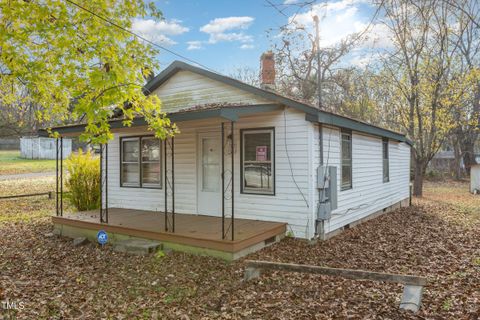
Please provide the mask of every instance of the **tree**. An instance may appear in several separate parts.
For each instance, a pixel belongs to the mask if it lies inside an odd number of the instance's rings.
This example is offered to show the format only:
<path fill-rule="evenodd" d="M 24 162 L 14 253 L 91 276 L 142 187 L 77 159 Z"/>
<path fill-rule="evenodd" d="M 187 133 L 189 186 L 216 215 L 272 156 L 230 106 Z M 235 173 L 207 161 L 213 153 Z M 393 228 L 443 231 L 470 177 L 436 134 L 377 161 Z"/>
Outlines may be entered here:
<path fill-rule="evenodd" d="M 231 77 L 238 80 L 251 85 L 259 87 L 260 83 L 260 78 L 259 71 L 256 69 L 244 66 L 242 67 L 238 67 L 233 70 L 229 75 Z"/>
<path fill-rule="evenodd" d="M 329 94 L 329 90 L 334 90 L 337 84 L 331 82 L 335 74 L 343 68 L 336 68 L 341 61 L 361 39 L 362 34 L 353 34 L 329 46 L 322 46 L 320 33 L 318 27 L 321 18 L 316 15 L 312 17 L 311 24 L 306 25 L 296 20 L 294 14 L 279 30 L 275 37 L 274 49 L 278 74 L 277 85 L 279 90 L 287 95 L 306 102 L 328 108 L 332 104 L 322 103 L 321 97 Z M 299 9 L 314 12 L 321 12 L 328 4 L 318 4 L 313 1 L 304 1 L 291 4 Z M 266 1 L 277 11 L 286 16 L 284 8 L 280 5 L 276 5 L 270 1 Z"/>
<path fill-rule="evenodd" d="M 23 105 L 31 103 L 41 106 L 36 112 L 37 120 L 43 122 L 65 123 L 84 119 L 87 128 L 81 138 L 97 143 L 106 143 L 112 136 L 109 129 L 108 120 L 116 107 L 122 109 L 124 116 L 124 124 L 128 126 L 135 116 L 144 116 L 149 126 L 159 138 L 164 138 L 175 133 L 175 128 L 161 111 L 160 100 L 154 95 L 146 96 L 142 90 L 146 77 L 156 66 L 154 58 L 157 52 L 130 33 L 120 29 L 131 29 L 133 18 L 151 16 L 157 19 L 161 18 L 161 14 L 154 5 L 145 3 L 141 0 L 111 0 L 88 1 L 52 0 L 42 1 L 30 0 L 18 1 L 0 0 L 0 103 L 6 112 L 17 112 L 20 98 Z"/>
<path fill-rule="evenodd" d="M 40 126 L 46 126 L 47 124 L 38 122 L 35 115 L 40 106 L 32 102 L 23 102 L 25 99 L 26 92 L 19 92 L 18 98 L 14 105 L 6 106 L 0 105 L 0 137 L 16 137 L 24 135 L 34 135 Z"/>
<path fill-rule="evenodd" d="M 418 2 L 413 0 L 391 0 L 381 2 L 385 13 L 385 24 L 391 32 L 394 48 L 383 67 L 384 73 L 383 81 L 378 84 L 386 84 L 391 86 L 394 94 L 395 104 L 398 114 L 398 124 L 402 126 L 413 143 L 412 152 L 414 163 L 414 195 L 422 196 L 423 178 L 428 164 L 447 138 L 450 131 L 457 125 L 453 113 L 464 113 L 464 106 L 462 102 L 469 91 L 471 80 L 474 74 L 466 72 L 455 72 L 455 65 L 459 48 L 459 42 L 454 40 L 451 25 L 456 22 L 455 12 L 447 2 L 442 0 L 431 0 Z"/>
<path fill-rule="evenodd" d="M 479 126 L 480 122 L 480 78 L 479 76 L 480 68 L 480 5 L 477 1 L 464 0 L 455 2 L 455 17 L 457 22 L 453 28 L 453 34 L 454 40 L 458 42 L 458 48 L 459 56 L 456 62 L 457 72 L 463 74 L 468 74 L 470 82 L 468 88 L 467 94 L 462 102 L 463 108 L 463 112 L 456 112 L 454 116 L 458 124 L 452 131 L 452 140 L 454 144 L 456 160 L 458 166 L 460 163 L 460 158 L 463 158 L 463 162 L 468 175 L 470 172 L 470 167 L 476 163 L 475 154 L 475 144 L 479 136 L 480 130 Z M 458 168 L 455 177 L 460 178 Z M 461 6 L 460 10 L 457 6 Z"/>

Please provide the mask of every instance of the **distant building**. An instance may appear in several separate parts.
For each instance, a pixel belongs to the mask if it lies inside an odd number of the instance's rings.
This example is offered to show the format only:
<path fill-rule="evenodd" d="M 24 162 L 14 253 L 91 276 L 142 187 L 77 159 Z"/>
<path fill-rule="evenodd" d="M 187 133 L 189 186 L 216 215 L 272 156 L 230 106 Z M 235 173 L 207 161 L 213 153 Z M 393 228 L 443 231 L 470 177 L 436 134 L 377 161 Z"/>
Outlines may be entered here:
<path fill-rule="evenodd" d="M 440 151 L 434 156 L 429 165 L 430 169 L 440 172 L 444 173 L 448 173 L 455 172 L 455 156 L 453 150 L 449 150 L 448 149 Z M 475 156 L 477 163 L 480 163 L 480 152 L 475 152 Z M 466 169 L 462 158 L 460 161 L 460 165 L 461 169 Z"/>
<path fill-rule="evenodd" d="M 20 138 L 20 149 L 22 158 L 31 159 L 56 159 L 56 139 L 52 138 L 35 136 L 29 136 Z M 66 158 L 71 154 L 72 150 L 72 139 L 63 138 L 63 157 Z"/>

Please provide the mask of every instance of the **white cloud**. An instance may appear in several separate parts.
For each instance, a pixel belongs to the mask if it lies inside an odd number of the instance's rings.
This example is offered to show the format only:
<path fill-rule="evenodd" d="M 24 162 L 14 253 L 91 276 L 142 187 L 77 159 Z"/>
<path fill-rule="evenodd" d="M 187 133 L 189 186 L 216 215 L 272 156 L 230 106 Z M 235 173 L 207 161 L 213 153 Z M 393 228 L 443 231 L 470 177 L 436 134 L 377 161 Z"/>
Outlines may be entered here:
<path fill-rule="evenodd" d="M 288 5 L 295 4 L 299 2 L 299 0 L 285 0 L 283 3 L 284 5 Z"/>
<path fill-rule="evenodd" d="M 216 18 L 200 28 L 200 31 L 211 34 L 212 33 L 222 33 L 229 30 L 242 29 L 246 29 L 250 26 L 254 19 L 253 17 L 244 16 L 242 17 L 236 17 Z"/>
<path fill-rule="evenodd" d="M 240 49 L 246 50 L 249 49 L 253 49 L 254 47 L 254 45 L 252 44 L 242 44 L 240 47 Z"/>
<path fill-rule="evenodd" d="M 187 27 L 181 25 L 181 21 L 177 20 L 169 20 L 171 21 L 164 20 L 160 21 L 156 21 L 152 19 L 134 19 L 132 26 L 132 31 L 137 33 L 152 41 L 170 45 L 176 44 L 176 42 L 169 37 L 173 36 L 177 36 L 189 31 Z"/>
<path fill-rule="evenodd" d="M 350 59 L 349 64 L 364 69 L 375 64 L 376 63 L 380 61 L 388 55 L 386 53 L 376 52 L 366 52 L 364 53 L 360 53 L 355 55 Z"/>
<path fill-rule="evenodd" d="M 362 16 L 360 9 L 360 5 L 370 3 L 366 0 L 340 0 L 333 2 L 326 2 L 315 4 L 308 11 L 289 17 L 289 22 L 298 25 L 303 26 L 313 32 L 314 24 L 313 16 L 318 16 L 320 23 L 320 45 L 323 47 L 329 47 L 333 46 L 352 34 L 364 31 L 368 24 L 364 22 L 370 18 Z"/>
<path fill-rule="evenodd" d="M 392 34 L 390 29 L 384 24 L 379 23 L 371 25 L 366 35 L 366 39 L 363 45 L 375 48 L 391 48 L 393 45 Z M 365 29 L 368 26 L 364 26 Z"/>
<path fill-rule="evenodd" d="M 247 30 L 255 19 L 252 17 L 244 16 L 242 17 L 236 17 L 216 18 L 200 28 L 200 31 L 209 34 L 209 38 L 208 43 L 213 44 L 222 41 L 238 41 L 242 43 L 248 43 L 253 41 L 253 36 L 246 34 L 241 30 Z"/>
<path fill-rule="evenodd" d="M 213 33 L 211 34 L 208 42 L 213 44 L 222 41 L 232 42 L 233 41 L 238 41 L 244 43 L 251 42 L 253 41 L 253 37 L 249 35 L 247 35 L 243 33 Z"/>
<path fill-rule="evenodd" d="M 202 43 L 201 41 L 188 41 L 187 43 L 188 45 L 187 50 L 198 50 L 203 48 Z"/>

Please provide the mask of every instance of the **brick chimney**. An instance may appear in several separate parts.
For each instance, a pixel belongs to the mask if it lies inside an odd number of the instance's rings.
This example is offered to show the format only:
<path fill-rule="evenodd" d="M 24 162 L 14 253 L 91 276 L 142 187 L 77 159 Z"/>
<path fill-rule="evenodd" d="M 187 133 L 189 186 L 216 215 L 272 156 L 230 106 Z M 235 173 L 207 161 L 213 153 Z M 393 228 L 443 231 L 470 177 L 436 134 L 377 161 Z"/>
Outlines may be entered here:
<path fill-rule="evenodd" d="M 261 65 L 260 76 L 260 84 L 262 89 L 271 90 L 275 90 L 275 66 L 274 53 L 271 51 L 267 51 L 261 55 L 260 60 Z"/>

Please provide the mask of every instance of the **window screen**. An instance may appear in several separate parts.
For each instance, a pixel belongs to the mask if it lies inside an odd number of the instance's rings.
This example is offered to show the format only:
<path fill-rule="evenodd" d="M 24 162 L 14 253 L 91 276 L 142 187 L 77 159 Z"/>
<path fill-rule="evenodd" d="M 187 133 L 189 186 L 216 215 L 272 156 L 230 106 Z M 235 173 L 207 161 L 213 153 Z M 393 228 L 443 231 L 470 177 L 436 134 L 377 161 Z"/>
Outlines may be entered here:
<path fill-rule="evenodd" d="M 388 139 L 383 139 L 382 143 L 383 171 L 383 182 L 388 182 L 389 180 L 389 143 Z"/>
<path fill-rule="evenodd" d="M 139 175 L 140 171 L 139 152 L 139 138 L 129 138 L 122 140 L 122 185 L 127 186 L 140 186 L 140 182 Z"/>
<path fill-rule="evenodd" d="M 352 137 L 351 132 L 342 131 L 341 136 L 341 189 L 343 190 L 352 189 Z"/>
<path fill-rule="evenodd" d="M 142 186 L 159 186 L 161 181 L 161 168 L 160 159 L 161 157 L 160 140 L 156 138 L 152 137 L 144 137 L 141 139 L 142 151 Z"/>
<path fill-rule="evenodd" d="M 241 161 L 242 171 L 242 191 L 245 193 L 268 194 L 274 194 L 274 128 L 270 129 L 264 129 L 258 130 L 254 129 L 242 130 L 242 157 Z"/>

